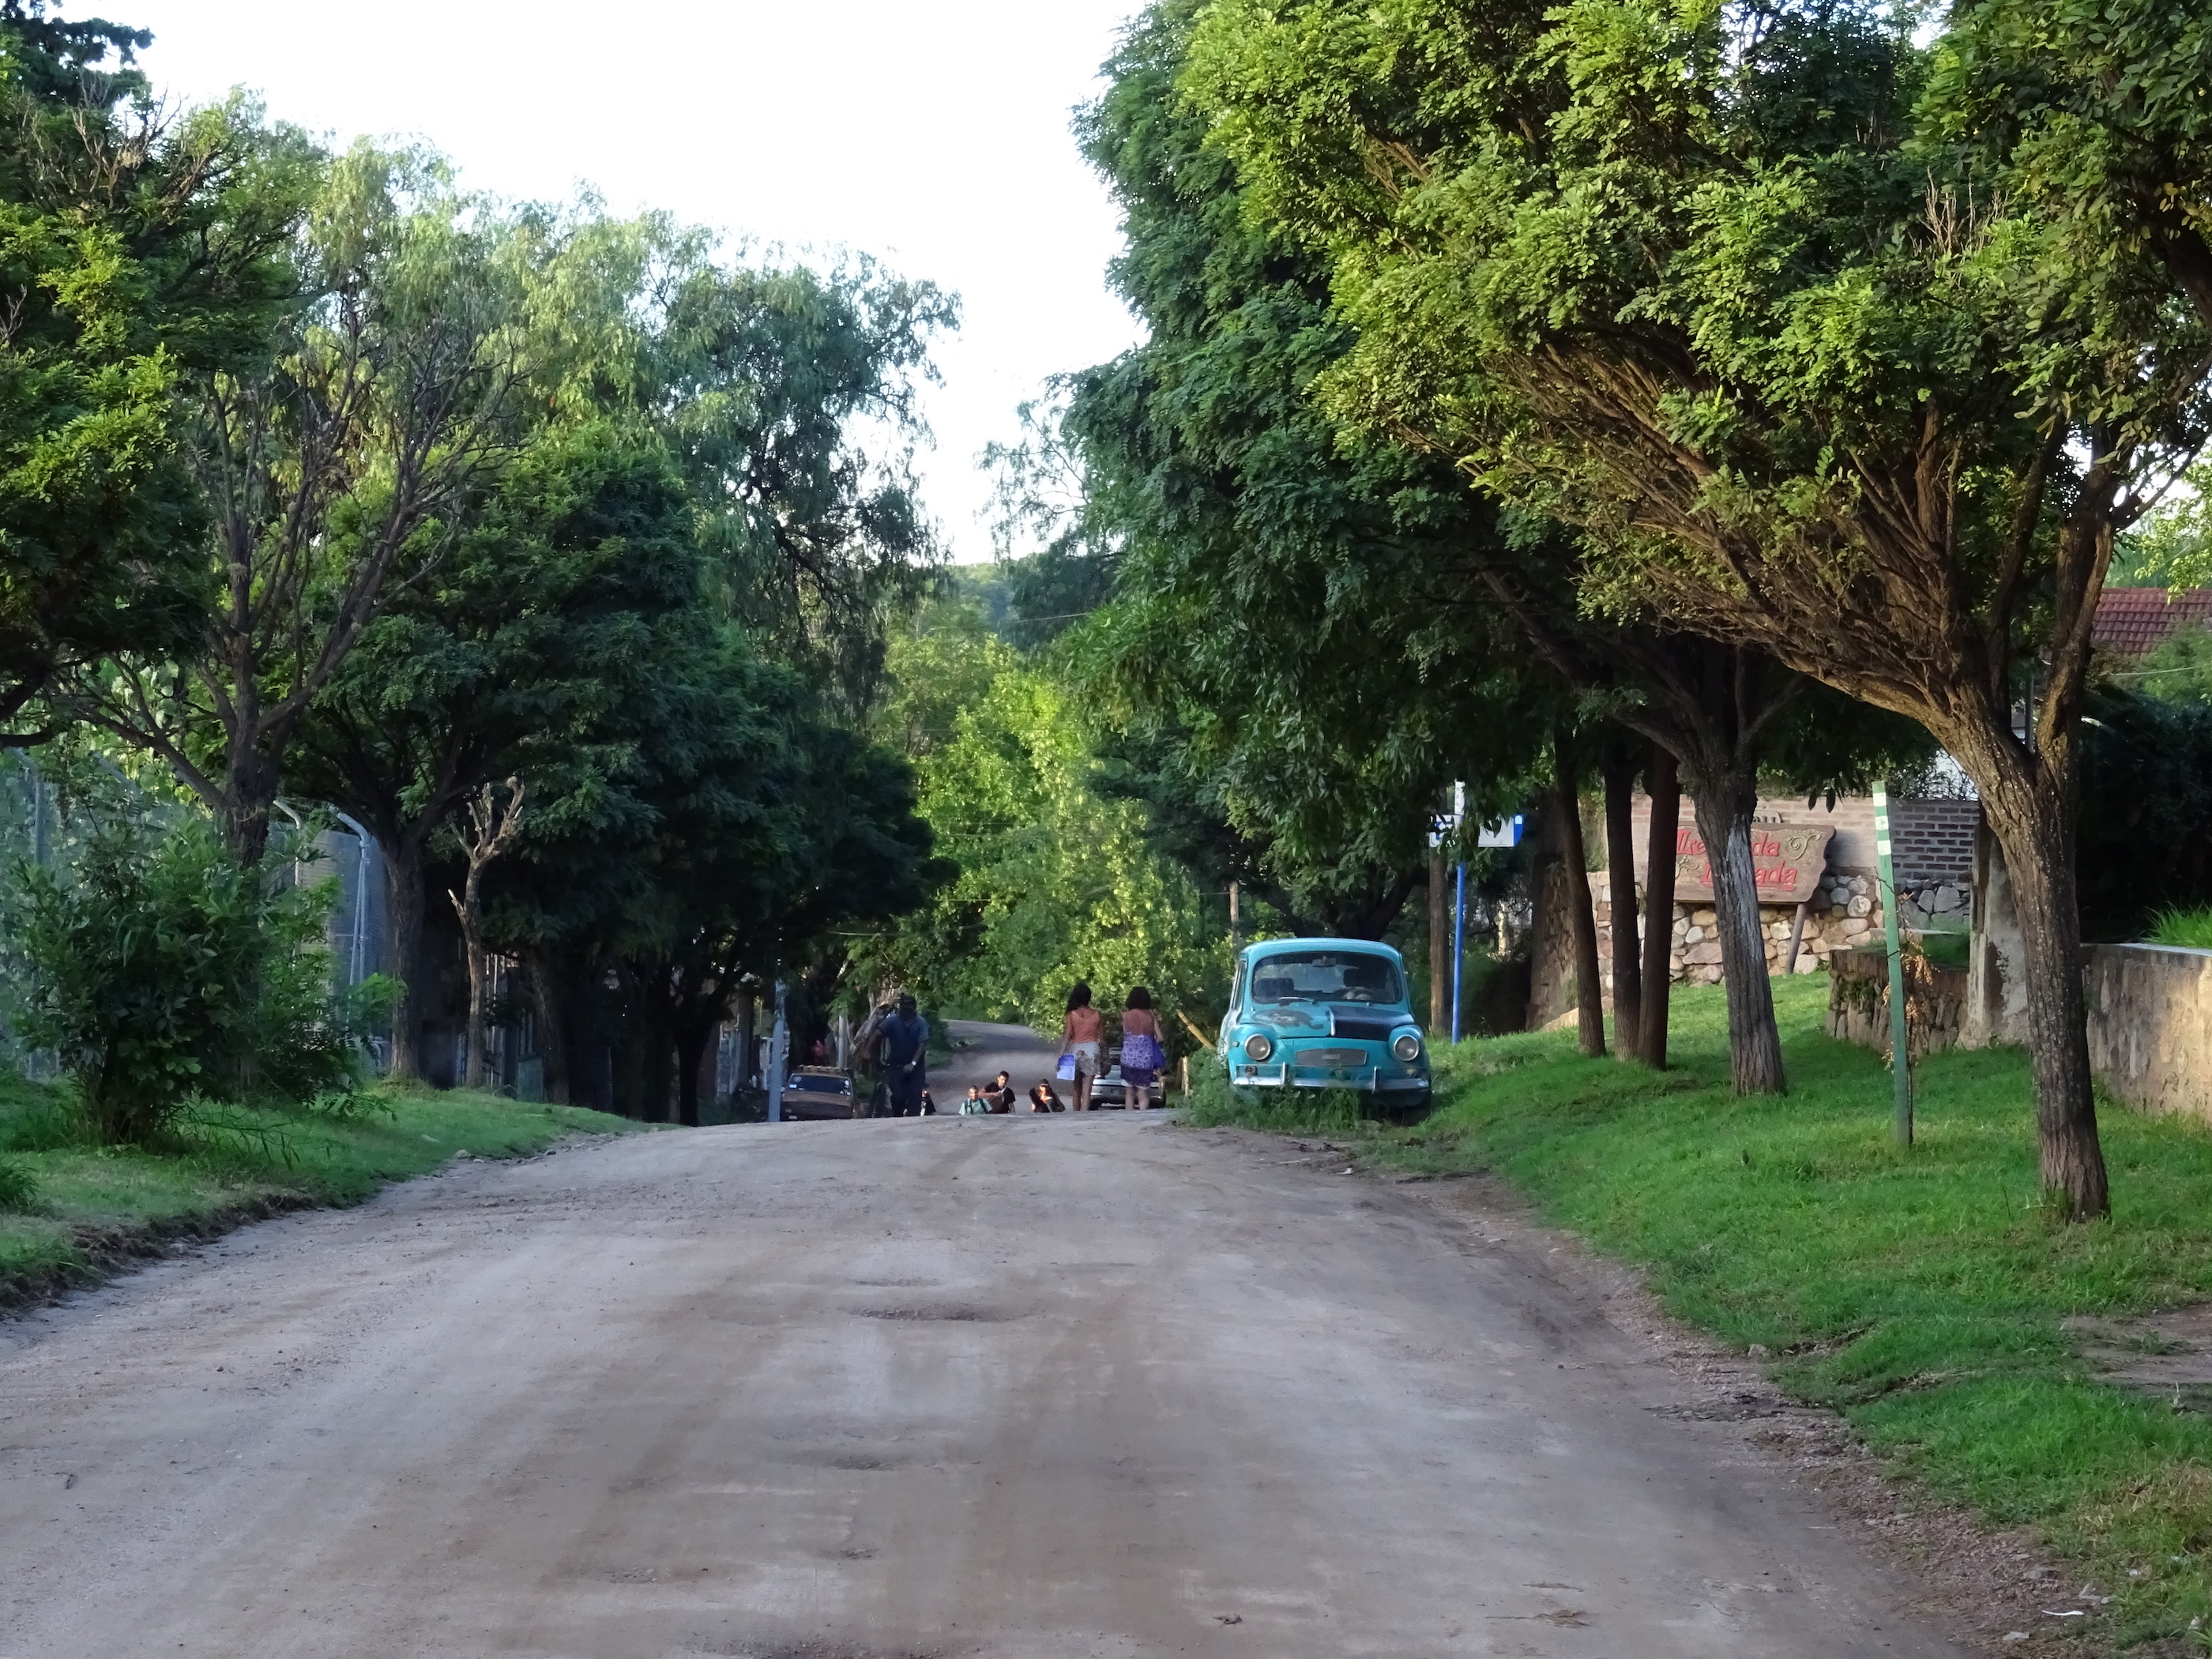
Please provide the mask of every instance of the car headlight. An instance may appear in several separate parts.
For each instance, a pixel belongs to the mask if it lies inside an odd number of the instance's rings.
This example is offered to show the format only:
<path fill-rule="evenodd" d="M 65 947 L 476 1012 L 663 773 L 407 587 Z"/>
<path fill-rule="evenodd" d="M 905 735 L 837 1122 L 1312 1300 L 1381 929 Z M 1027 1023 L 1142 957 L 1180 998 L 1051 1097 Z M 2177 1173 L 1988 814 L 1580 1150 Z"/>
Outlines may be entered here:
<path fill-rule="evenodd" d="M 1275 1046 L 1271 1036 L 1264 1032 L 1255 1032 L 1247 1039 L 1243 1046 L 1248 1059 L 1255 1063 L 1265 1063 L 1272 1055 Z"/>
<path fill-rule="evenodd" d="M 1422 1051 L 1421 1039 L 1417 1033 L 1407 1032 L 1399 1035 L 1393 1042 L 1392 1052 L 1401 1062 L 1411 1063 L 1419 1058 Z"/>

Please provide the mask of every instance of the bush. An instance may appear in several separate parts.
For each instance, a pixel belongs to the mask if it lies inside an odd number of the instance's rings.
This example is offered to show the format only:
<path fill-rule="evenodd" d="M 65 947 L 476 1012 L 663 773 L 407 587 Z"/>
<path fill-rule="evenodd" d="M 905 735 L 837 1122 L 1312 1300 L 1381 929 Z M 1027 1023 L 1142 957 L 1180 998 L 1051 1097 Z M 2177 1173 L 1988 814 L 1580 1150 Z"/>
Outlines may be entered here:
<path fill-rule="evenodd" d="M 287 889 L 278 884 L 288 866 L 281 851 L 256 870 L 239 867 L 204 819 L 164 829 L 143 812 L 124 811 L 95 820 L 63 872 L 19 869 L 13 931 L 24 971 L 11 1025 L 25 1045 L 50 1052 L 71 1081 L 90 1129 L 105 1144 L 148 1143 L 193 1097 L 214 1094 L 249 1101 L 298 1101 L 356 1081 L 360 1007 L 333 1003 L 322 930 L 330 897 L 326 889 Z"/>
<path fill-rule="evenodd" d="M 37 1202 L 38 1183 L 30 1171 L 21 1164 L 7 1158 L 0 1158 L 0 1212 L 30 1210 Z"/>

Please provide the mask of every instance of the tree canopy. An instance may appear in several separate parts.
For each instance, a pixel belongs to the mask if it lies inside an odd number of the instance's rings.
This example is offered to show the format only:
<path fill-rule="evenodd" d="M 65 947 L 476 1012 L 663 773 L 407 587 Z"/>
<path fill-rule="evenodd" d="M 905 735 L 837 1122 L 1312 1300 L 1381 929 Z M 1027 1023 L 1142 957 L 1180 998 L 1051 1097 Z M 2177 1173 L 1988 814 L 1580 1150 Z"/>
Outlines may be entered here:
<path fill-rule="evenodd" d="M 1269 220 L 1328 256 L 1337 304 L 1360 337 L 1323 392 L 1340 419 L 1445 456 L 1501 500 L 1576 528 L 1576 579 L 1588 604 L 1622 618 L 1646 615 L 1744 646 L 1924 725 L 1974 777 L 2021 896 L 2045 1178 L 2080 1214 L 2105 1209 L 2074 951 L 2073 770 L 2091 617 L 2113 542 L 2193 453 L 2203 430 L 2204 318 L 2183 295 L 2182 260 L 2116 190 L 2099 196 L 2117 234 L 2086 236 L 2079 204 L 2106 187 L 2056 167 L 2051 113 L 2031 75 L 2073 76 L 2010 6 L 1966 8 L 1927 46 L 1882 7 L 1586 0 L 1562 8 L 1222 3 L 1200 21 L 1187 81 Z M 2083 133 L 2146 133 L 2126 80 L 2071 82 Z M 2015 735 L 2012 706 L 2039 657 L 2033 729 Z M 2185 180 L 2179 149 L 2147 163 L 2161 186 Z M 2189 133 L 2165 102 L 2151 125 L 2180 146 Z M 2125 52 L 2172 44 L 2151 26 Z"/>

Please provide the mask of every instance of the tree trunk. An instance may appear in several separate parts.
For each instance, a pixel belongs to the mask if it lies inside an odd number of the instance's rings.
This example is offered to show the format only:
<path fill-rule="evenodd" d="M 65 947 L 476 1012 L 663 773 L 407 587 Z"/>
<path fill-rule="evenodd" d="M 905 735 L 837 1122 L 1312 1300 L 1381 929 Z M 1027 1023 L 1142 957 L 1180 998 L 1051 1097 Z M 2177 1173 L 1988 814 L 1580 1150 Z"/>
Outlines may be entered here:
<path fill-rule="evenodd" d="M 1637 760 L 1623 733 L 1609 732 L 1603 757 L 1607 868 L 1608 872 L 1615 1054 L 1623 1061 L 1640 1059 L 1642 992 L 1637 890 L 1634 869 L 1632 809 Z"/>
<path fill-rule="evenodd" d="M 278 768 L 252 746 L 234 746 L 227 757 L 222 810 L 218 815 L 221 830 L 228 850 L 242 866 L 258 866 L 265 854 L 270 829 L 270 817 L 279 785 Z"/>
<path fill-rule="evenodd" d="M 594 970 L 597 964 L 580 954 L 569 965 L 564 1039 L 568 1045 L 571 1103 L 611 1113 L 616 1109 L 611 1056 L 601 1036 L 601 1007 L 605 992 Z"/>
<path fill-rule="evenodd" d="M 672 1115 L 672 1075 L 676 1044 L 664 1021 L 651 1021 L 642 1033 L 638 1117 L 647 1122 L 664 1123 L 676 1121 Z"/>
<path fill-rule="evenodd" d="M 1565 894 L 1575 952 L 1579 1048 L 1585 1056 L 1598 1057 L 1606 1053 L 1602 1006 L 1602 987 L 1585 846 L 1582 831 L 1576 750 L 1571 729 L 1563 723 L 1555 727 L 1553 799 L 1565 884 Z"/>
<path fill-rule="evenodd" d="M 2098 1218 L 2111 1212 L 2107 1175 L 2100 1148 L 2087 1049 L 2075 868 L 2075 830 L 2079 812 L 2073 787 L 2070 737 L 2059 754 L 2046 748 L 2027 781 L 2008 781 L 1984 793 L 1982 811 L 2003 854 L 2024 960 L 2027 1026 L 2035 1089 L 2042 1183 L 2071 1220 Z"/>
<path fill-rule="evenodd" d="M 476 1090 L 484 1089 L 488 1073 L 486 1010 L 489 957 L 483 943 L 483 915 L 478 872 L 472 867 L 465 879 L 464 895 L 456 908 L 462 927 L 470 988 L 464 1086 Z"/>
<path fill-rule="evenodd" d="M 672 1011 L 667 1006 L 672 968 L 665 958 L 650 957 L 642 969 L 634 967 L 627 975 L 637 1015 L 632 1029 L 638 1064 L 635 1116 L 647 1122 L 670 1122 L 672 1067 L 675 1048 Z"/>
<path fill-rule="evenodd" d="M 1449 1032 L 1448 999 L 1449 994 L 1450 948 L 1445 885 L 1448 873 L 1441 845 L 1431 850 L 1428 861 L 1428 890 L 1430 978 L 1430 1030 L 1431 1037 Z"/>
<path fill-rule="evenodd" d="M 700 1127 L 699 1077 L 705 1054 L 715 1029 L 715 1023 L 686 1019 L 678 1022 L 675 1040 L 678 1070 L 678 1119 L 684 1127 Z"/>
<path fill-rule="evenodd" d="M 1732 1085 L 1738 1095 L 1786 1093 L 1787 1089 L 1759 917 L 1750 832 L 1756 801 L 1756 772 L 1730 769 L 1690 780 L 1696 820 L 1711 871 L 1730 1038 Z"/>
<path fill-rule="evenodd" d="M 392 1052 L 388 1075 L 397 1080 L 419 1080 L 422 1075 L 421 1059 L 421 1030 L 424 1012 L 421 968 L 425 902 L 425 883 L 421 846 L 410 836 L 382 842 L 387 885 L 388 958 L 400 990 L 392 1009 Z"/>
<path fill-rule="evenodd" d="M 524 953 L 524 963 L 531 988 L 544 1097 L 549 1103 L 568 1104 L 571 1099 L 566 1040 L 562 1017 L 560 992 L 550 953 L 535 951 Z"/>
<path fill-rule="evenodd" d="M 1647 1064 L 1662 1071 L 1667 1066 L 1676 863 L 1678 856 L 1680 794 L 1676 757 L 1661 745 L 1653 744 L 1647 781 L 1651 809 L 1647 851 L 1643 945 L 1642 1006 L 1638 1034 L 1638 1054 Z"/>

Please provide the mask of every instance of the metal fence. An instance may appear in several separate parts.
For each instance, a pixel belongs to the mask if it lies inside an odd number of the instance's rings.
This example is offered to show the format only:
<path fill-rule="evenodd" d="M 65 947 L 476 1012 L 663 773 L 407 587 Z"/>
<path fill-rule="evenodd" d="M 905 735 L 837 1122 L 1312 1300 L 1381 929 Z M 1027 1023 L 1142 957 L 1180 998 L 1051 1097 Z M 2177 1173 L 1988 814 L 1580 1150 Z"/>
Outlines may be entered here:
<path fill-rule="evenodd" d="M 288 880 L 304 884 L 331 879 L 339 885 L 326 930 L 335 988 L 347 990 L 386 970 L 387 896 L 384 859 L 374 841 L 349 816 L 337 812 L 335 823 L 314 836 L 312 854 L 295 861 L 283 874 Z M 84 828 L 90 808 L 66 811 L 61 793 L 29 754 L 20 750 L 0 750 L 0 881 L 26 866 L 50 871 L 61 867 Z M 21 1049 L 0 1024 L 0 1061 L 35 1079 L 50 1080 L 54 1070 L 48 1057 Z M 21 975 L 23 965 L 3 936 L 0 938 L 0 982 Z M 388 1036 L 370 1039 L 379 1071 L 388 1062 Z M 136 796 L 138 793 L 124 774 L 110 767 L 114 780 Z M 189 811 L 154 804 L 156 812 Z"/>

